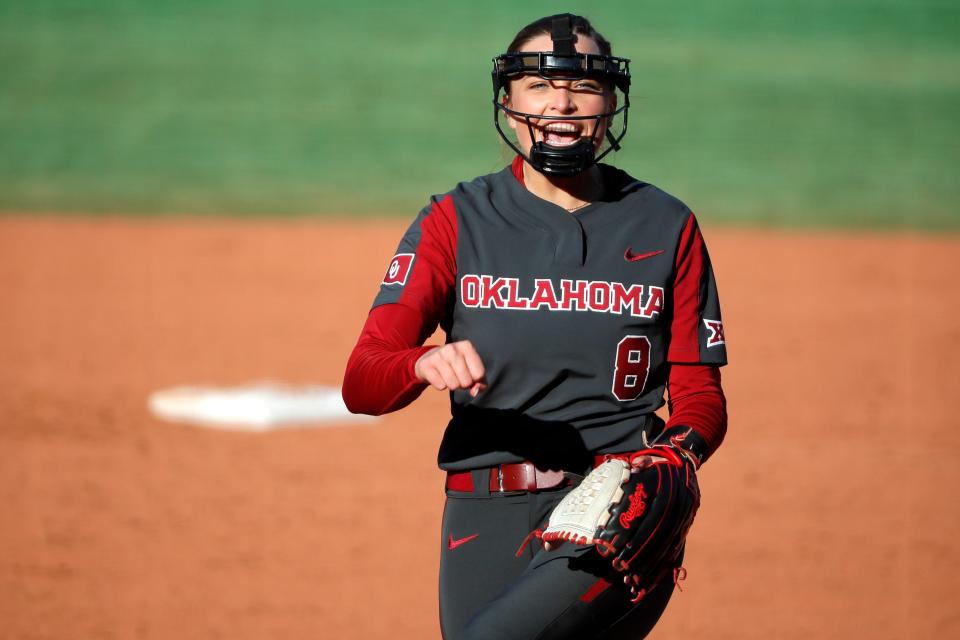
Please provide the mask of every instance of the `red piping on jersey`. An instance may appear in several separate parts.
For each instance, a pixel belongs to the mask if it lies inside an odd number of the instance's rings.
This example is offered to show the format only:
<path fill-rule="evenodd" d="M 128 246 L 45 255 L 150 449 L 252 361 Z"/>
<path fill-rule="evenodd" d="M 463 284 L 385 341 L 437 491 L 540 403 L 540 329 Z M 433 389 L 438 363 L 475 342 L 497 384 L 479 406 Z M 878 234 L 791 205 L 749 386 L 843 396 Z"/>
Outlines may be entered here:
<path fill-rule="evenodd" d="M 381 305 L 371 310 L 357 343 L 347 363 L 342 390 L 344 402 L 351 412 L 378 415 L 402 408 L 419 396 L 427 385 L 417 379 L 414 370 L 416 361 L 433 346 L 420 346 L 434 331 L 449 309 L 456 273 L 457 219 L 452 197 L 448 195 L 432 204 L 430 212 L 420 220 L 421 239 L 415 249 L 416 257 L 400 298 L 396 303 Z"/>
<path fill-rule="evenodd" d="M 601 578 L 600 578 L 580 597 L 580 601 L 587 603 L 591 602 L 611 585 L 609 582 Z"/>
<path fill-rule="evenodd" d="M 675 259 L 675 275 L 673 291 L 674 310 L 671 331 L 671 340 L 667 358 L 670 362 L 681 362 L 694 363 L 700 361 L 699 326 L 701 322 L 701 287 L 705 271 L 704 244 L 694 215 L 691 213 L 682 232 Z"/>

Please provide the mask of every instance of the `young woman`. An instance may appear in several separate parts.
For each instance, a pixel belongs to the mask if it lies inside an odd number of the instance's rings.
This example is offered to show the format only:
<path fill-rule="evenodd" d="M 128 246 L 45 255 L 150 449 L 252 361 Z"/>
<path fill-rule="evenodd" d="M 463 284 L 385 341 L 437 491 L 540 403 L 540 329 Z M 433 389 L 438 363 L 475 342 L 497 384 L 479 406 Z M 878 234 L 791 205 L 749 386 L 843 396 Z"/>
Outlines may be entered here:
<path fill-rule="evenodd" d="M 432 198 L 401 240 L 346 369 L 342 395 L 351 411 L 378 415 L 407 406 L 428 386 L 450 393 L 452 415 L 439 449 L 438 462 L 448 474 L 441 543 L 440 596 L 441 628 L 446 639 L 640 638 L 655 625 L 674 589 L 673 579 L 662 579 L 638 601 L 593 546 L 568 544 L 555 548 L 530 545 L 517 557 L 517 550 L 529 532 L 542 525 L 574 482 L 607 454 L 637 451 L 665 438 L 681 436 L 684 453 L 701 465 L 720 444 L 727 426 L 719 369 L 727 360 L 715 280 L 695 217 L 681 201 L 598 160 L 618 146 L 625 132 L 630 78 L 627 60 L 612 56 L 610 44 L 582 17 L 564 14 L 541 19 L 522 29 L 506 52 L 493 60 L 495 127 L 518 155 L 509 167 Z M 443 346 L 421 346 L 439 324 L 448 336 Z M 670 418 L 666 425 L 655 413 L 669 390 Z M 622 118 L 619 135 L 611 129 Z"/>

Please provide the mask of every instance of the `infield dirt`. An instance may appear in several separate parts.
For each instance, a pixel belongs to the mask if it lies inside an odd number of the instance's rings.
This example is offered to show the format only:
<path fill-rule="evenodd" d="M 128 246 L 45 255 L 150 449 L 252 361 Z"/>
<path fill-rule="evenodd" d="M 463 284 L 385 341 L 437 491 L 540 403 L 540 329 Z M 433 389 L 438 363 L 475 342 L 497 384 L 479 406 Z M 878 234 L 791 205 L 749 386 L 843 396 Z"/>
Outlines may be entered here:
<path fill-rule="evenodd" d="M 446 395 L 428 391 L 411 407 L 371 424 L 244 434 L 165 424 L 148 415 L 145 398 L 156 389 L 187 384 L 230 385 L 265 379 L 336 385 L 382 274 L 406 223 L 398 220 L 312 221 L 151 220 L 8 217 L 0 220 L 0 550 L 0 616 L 3 638 L 344 638 L 438 638 L 436 583 L 443 479 L 434 456 L 447 416 Z M 885 233 L 869 234 L 712 229 L 704 229 L 720 286 L 731 364 L 723 373 L 731 420 L 726 442 L 702 471 L 703 505 L 689 540 L 686 579 L 651 638 L 916 638 L 960 636 L 956 599 L 960 589 L 960 464 L 960 358 L 959 237 Z"/>

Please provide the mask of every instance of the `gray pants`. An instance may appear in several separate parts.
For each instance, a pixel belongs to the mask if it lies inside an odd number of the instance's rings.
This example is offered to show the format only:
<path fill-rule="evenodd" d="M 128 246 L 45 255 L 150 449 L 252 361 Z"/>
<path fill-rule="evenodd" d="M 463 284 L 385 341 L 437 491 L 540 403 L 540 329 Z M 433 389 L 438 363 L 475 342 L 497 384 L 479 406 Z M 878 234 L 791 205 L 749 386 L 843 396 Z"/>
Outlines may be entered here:
<path fill-rule="evenodd" d="M 476 471 L 474 485 L 482 488 L 472 493 L 448 491 L 443 520 L 440 572 L 440 618 L 444 640 L 462 640 L 637 639 L 645 637 L 660 618 L 675 586 L 668 577 L 637 604 L 630 603 L 630 596 L 607 559 L 600 557 L 593 547 L 565 544 L 554 552 L 546 552 L 535 539 L 518 559 L 515 554 L 528 533 L 544 524 L 553 508 L 570 489 L 564 488 L 531 493 L 490 494 L 482 477 Z"/>

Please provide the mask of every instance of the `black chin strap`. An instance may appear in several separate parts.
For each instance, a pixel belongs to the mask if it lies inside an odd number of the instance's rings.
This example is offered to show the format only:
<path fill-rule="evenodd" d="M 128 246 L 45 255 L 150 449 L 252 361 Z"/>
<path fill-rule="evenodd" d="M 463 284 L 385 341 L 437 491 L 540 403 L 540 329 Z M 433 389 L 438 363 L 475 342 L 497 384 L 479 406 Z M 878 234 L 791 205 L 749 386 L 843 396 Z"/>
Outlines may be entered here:
<path fill-rule="evenodd" d="M 572 28 L 572 15 L 568 13 L 554 16 L 552 20 L 551 33 L 551 37 L 553 44 L 553 53 L 559 55 L 574 55 L 576 52 L 574 45 L 575 38 Z"/>

